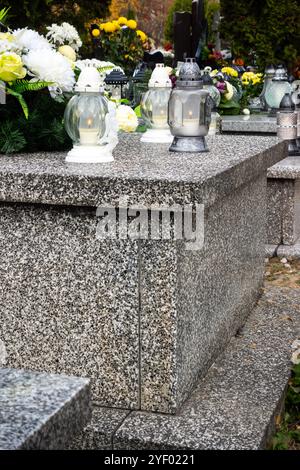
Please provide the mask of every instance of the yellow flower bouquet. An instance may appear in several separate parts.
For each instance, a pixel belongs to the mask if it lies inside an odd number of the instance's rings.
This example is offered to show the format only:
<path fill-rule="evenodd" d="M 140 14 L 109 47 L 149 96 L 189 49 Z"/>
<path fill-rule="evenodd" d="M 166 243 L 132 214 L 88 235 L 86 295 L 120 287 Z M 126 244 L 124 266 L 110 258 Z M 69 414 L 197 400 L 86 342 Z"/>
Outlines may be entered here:
<path fill-rule="evenodd" d="M 144 52 L 148 47 L 148 37 L 145 32 L 139 29 L 137 21 L 133 19 L 128 19 L 122 16 L 117 19 L 110 21 L 102 21 L 98 19 L 91 21 L 88 25 L 95 48 L 95 53 L 98 59 L 110 61 L 117 65 L 121 66 L 127 74 L 131 74 L 135 67 L 137 62 L 143 58 Z"/>

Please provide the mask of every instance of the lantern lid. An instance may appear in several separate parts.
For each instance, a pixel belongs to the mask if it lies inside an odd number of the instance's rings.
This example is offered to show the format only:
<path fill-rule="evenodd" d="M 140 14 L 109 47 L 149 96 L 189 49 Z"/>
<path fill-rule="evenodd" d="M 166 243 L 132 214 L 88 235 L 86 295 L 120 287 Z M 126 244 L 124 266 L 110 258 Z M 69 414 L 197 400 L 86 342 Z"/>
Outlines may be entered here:
<path fill-rule="evenodd" d="M 169 76 L 168 72 L 163 63 L 158 63 L 160 64 L 156 64 L 156 66 L 152 73 L 151 77 L 149 81 L 149 87 L 151 88 L 155 87 L 160 88 L 170 88 L 172 87 L 172 83 L 169 77 Z"/>
<path fill-rule="evenodd" d="M 203 83 L 200 69 L 194 58 L 186 58 L 184 63 L 181 67 L 179 71 L 179 76 L 177 81 L 176 86 L 183 87 L 202 87 Z"/>
<path fill-rule="evenodd" d="M 94 92 L 92 93 L 103 91 L 102 81 L 99 73 L 97 69 L 93 66 L 85 66 L 82 70 L 78 78 L 77 83 L 75 86 L 75 91 L 78 92 Z"/>
<path fill-rule="evenodd" d="M 280 103 L 280 112 L 293 112 L 295 107 L 293 102 L 292 97 L 290 93 L 285 93 Z"/>
<path fill-rule="evenodd" d="M 128 83 L 128 79 L 126 75 L 120 70 L 118 69 L 114 69 L 106 76 L 105 80 L 104 80 L 106 84 L 111 85 L 122 85 Z"/>
<path fill-rule="evenodd" d="M 276 69 L 275 68 L 273 64 L 269 64 L 271 65 L 267 65 L 264 72 L 266 76 L 272 76 L 272 78 L 275 74 Z"/>
<path fill-rule="evenodd" d="M 213 85 L 213 81 L 212 77 L 211 77 L 209 72 L 205 71 L 204 72 L 204 73 L 202 77 L 203 85 Z"/>
<path fill-rule="evenodd" d="M 287 69 L 282 65 L 280 65 L 276 68 L 274 76 L 272 81 L 287 81 L 288 79 L 287 73 Z"/>
<path fill-rule="evenodd" d="M 135 82 L 143 82 L 145 75 L 145 69 L 141 69 L 139 70 L 138 70 L 136 74 L 132 77 L 132 80 Z"/>

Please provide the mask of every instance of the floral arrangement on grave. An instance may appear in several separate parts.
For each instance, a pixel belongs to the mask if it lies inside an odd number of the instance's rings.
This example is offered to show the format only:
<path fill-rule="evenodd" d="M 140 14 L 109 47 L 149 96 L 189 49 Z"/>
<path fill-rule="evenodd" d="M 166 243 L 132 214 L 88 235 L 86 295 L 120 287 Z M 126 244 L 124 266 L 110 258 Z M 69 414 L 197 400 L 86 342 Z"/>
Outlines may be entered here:
<path fill-rule="evenodd" d="M 256 98 L 260 105 L 259 99 L 263 86 L 262 74 L 249 71 L 240 73 L 238 69 L 230 66 L 221 67 L 221 70 L 214 70 L 212 71 L 206 68 L 207 73 L 209 71 L 214 83 L 214 84 L 221 94 L 221 99 L 217 110 L 222 114 L 234 115 L 242 112 L 249 113 L 248 108 Z"/>
<path fill-rule="evenodd" d="M 46 34 L 42 35 L 35 31 L 27 28 L 13 30 L 7 29 L 6 33 L 0 33 L 0 94 L 1 102 L 0 153 L 26 152 L 64 150 L 70 149 L 72 145 L 71 140 L 65 131 L 63 123 L 63 117 L 66 105 L 73 93 L 74 86 L 81 70 L 87 65 L 95 67 L 98 71 L 102 84 L 110 72 L 118 67 L 111 62 L 94 59 L 84 60 L 77 60 L 77 55 L 82 43 L 76 29 L 67 22 L 60 25 L 54 24 L 46 28 Z"/>
<path fill-rule="evenodd" d="M 107 22 L 96 19 L 92 20 L 89 24 L 90 32 L 94 43 L 95 51 L 100 51 L 101 56 L 106 58 L 124 69 L 126 74 L 131 75 L 136 65 L 143 57 L 145 50 L 149 50 L 149 38 L 142 30 L 138 29 L 138 24 L 136 20 L 124 17 L 120 17 L 116 20 L 108 21 Z"/>

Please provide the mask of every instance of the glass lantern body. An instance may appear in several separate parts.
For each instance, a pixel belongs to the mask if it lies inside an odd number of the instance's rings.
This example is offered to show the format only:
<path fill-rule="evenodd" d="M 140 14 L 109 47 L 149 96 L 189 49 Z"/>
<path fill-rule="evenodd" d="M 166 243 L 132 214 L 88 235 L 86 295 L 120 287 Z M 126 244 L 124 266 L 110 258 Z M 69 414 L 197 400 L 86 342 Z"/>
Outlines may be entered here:
<path fill-rule="evenodd" d="M 111 96 L 111 99 L 116 100 L 121 100 L 122 98 L 122 85 L 118 84 L 112 84 L 108 85 L 108 90 Z"/>
<path fill-rule="evenodd" d="M 267 88 L 265 95 L 265 100 L 268 106 L 273 109 L 279 109 L 280 105 L 282 99 L 286 93 L 291 93 L 292 89 L 291 85 L 288 81 L 280 80 L 272 81 L 272 82 Z"/>
<path fill-rule="evenodd" d="M 261 104 L 261 106 L 262 110 L 267 111 L 268 109 L 268 105 L 267 105 L 265 97 L 267 90 L 272 83 L 272 79 L 274 78 L 276 70 L 275 69 L 273 65 L 268 65 L 265 70 L 264 83 L 262 91 L 259 97 Z"/>
<path fill-rule="evenodd" d="M 79 94 L 72 97 L 67 106 L 65 112 L 64 117 L 65 129 L 75 145 L 83 145 L 94 146 L 99 145 L 100 139 L 104 136 L 106 128 L 105 119 L 108 109 L 106 100 L 100 93 L 86 92 L 80 92 Z"/>
<path fill-rule="evenodd" d="M 151 88 L 143 95 L 141 103 L 141 114 L 147 125 L 149 127 L 153 129 L 168 129 L 168 103 L 170 98 L 171 92 L 171 88 L 155 87 Z"/>
<path fill-rule="evenodd" d="M 169 122 L 168 120 L 172 135 L 180 137 L 191 137 L 204 136 L 208 134 L 209 127 L 211 119 L 211 111 L 210 100 L 208 100 L 209 92 L 206 90 L 192 87 L 183 89 L 178 87 L 172 91 L 169 103 Z"/>

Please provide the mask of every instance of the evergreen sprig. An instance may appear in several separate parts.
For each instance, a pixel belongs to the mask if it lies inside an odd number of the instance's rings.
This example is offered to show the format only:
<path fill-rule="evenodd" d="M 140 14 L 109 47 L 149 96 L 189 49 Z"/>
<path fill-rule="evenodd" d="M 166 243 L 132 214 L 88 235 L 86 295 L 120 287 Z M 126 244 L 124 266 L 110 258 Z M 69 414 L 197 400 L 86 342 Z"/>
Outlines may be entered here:
<path fill-rule="evenodd" d="M 23 149 L 26 144 L 26 140 L 23 134 L 12 121 L 6 120 L 1 124 L 0 131 L 0 152 L 6 154 L 17 152 Z"/>

